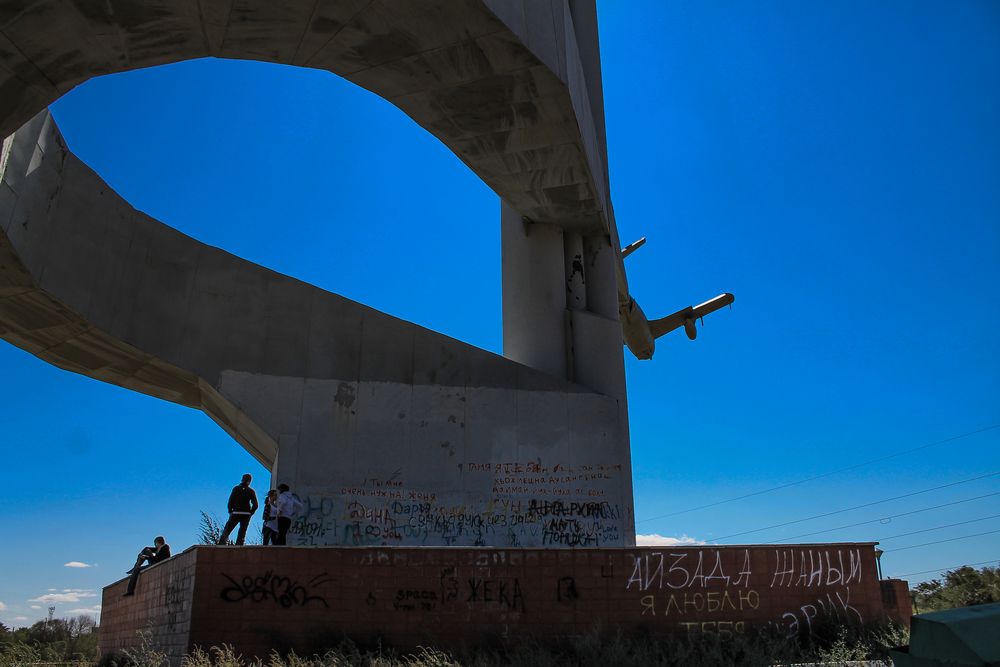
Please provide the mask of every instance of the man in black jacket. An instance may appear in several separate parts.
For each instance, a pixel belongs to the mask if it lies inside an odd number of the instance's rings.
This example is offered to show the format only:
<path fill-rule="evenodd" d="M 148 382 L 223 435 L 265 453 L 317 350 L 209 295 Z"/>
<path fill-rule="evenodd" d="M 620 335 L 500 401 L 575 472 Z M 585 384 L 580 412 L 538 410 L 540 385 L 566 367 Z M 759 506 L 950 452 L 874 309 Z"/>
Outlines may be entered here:
<path fill-rule="evenodd" d="M 127 572 L 130 576 L 125 596 L 132 596 L 136 587 L 140 572 L 145 567 L 144 563 L 151 565 L 170 558 L 171 554 L 169 545 L 165 542 L 165 538 L 161 536 L 157 536 L 154 540 L 154 546 L 143 548 L 139 553 L 135 564 L 133 568 Z"/>
<path fill-rule="evenodd" d="M 228 503 L 229 516 L 218 542 L 220 546 L 228 543 L 229 536 L 235 526 L 239 523 L 239 530 L 237 536 L 236 545 L 243 545 L 251 517 L 258 508 L 258 500 L 255 492 L 249 485 L 252 480 L 251 474 L 244 474 L 241 483 L 233 488 Z"/>

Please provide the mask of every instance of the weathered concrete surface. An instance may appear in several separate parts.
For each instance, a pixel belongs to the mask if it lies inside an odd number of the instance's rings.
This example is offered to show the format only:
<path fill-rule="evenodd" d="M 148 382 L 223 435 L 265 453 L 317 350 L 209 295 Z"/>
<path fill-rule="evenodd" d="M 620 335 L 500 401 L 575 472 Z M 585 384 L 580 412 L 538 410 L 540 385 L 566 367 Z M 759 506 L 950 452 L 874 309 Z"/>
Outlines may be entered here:
<path fill-rule="evenodd" d="M 272 649 L 295 649 L 299 656 L 325 650 L 345 636 L 408 650 L 420 645 L 457 650 L 500 638 L 512 645 L 521 641 L 562 639 L 599 630 L 609 634 L 704 637 L 724 641 L 753 628 L 771 627 L 788 636 L 808 636 L 826 616 L 846 625 L 871 624 L 886 619 L 871 542 L 786 546 L 722 546 L 577 550 L 352 548 L 196 547 L 143 573 L 135 597 L 123 598 L 125 579 L 104 588 L 99 640 L 102 656 L 136 645 L 136 630 L 149 629 L 175 662 L 191 647 L 229 643 L 245 656 L 267 656 Z"/>
<path fill-rule="evenodd" d="M 276 2 L 272 0 L 107 0 L 14 0 L 0 4 L 0 138 L 10 134 L 65 92 L 95 76 L 203 57 L 257 60 L 329 70 L 387 99 L 438 138 L 516 210 L 532 219 L 601 234 L 609 234 L 607 172 L 597 43 L 579 46 L 577 34 L 597 40 L 593 3 L 561 0 L 307 0 Z"/>
<path fill-rule="evenodd" d="M 272 471 L 273 482 L 287 481 L 306 499 L 307 509 L 293 528 L 293 544 L 409 544 L 602 546 L 634 543 L 629 446 L 621 333 L 614 304 L 628 299 L 608 190 L 596 15 L 593 3 L 582 0 L 365 0 L 320 1 L 222 0 L 103 1 L 39 0 L 0 4 L 0 137 L 8 134 L 0 161 L 0 336 L 59 367 L 204 411 Z M 386 98 L 447 145 L 504 200 L 504 359 L 204 246 L 133 209 L 67 149 L 43 106 L 90 77 L 205 56 L 252 59 L 326 69 Z M 523 218 L 552 237 L 525 235 Z"/>
<path fill-rule="evenodd" d="M 276 273 L 200 243 L 133 209 L 67 149 L 49 115 L 43 112 L 4 143 L 0 175 L 0 336 L 59 367 L 203 410 L 273 471 L 274 482 L 287 481 L 303 496 L 308 507 L 293 527 L 293 544 L 408 544 L 602 546 L 634 543 L 627 419 L 624 401 L 551 376 Z"/>

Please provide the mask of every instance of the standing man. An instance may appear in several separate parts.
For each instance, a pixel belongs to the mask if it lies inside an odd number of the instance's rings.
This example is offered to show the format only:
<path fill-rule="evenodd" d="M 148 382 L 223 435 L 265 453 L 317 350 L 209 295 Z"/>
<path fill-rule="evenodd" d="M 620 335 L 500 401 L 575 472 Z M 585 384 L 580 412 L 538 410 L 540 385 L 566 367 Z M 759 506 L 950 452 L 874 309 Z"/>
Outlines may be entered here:
<path fill-rule="evenodd" d="M 249 486 L 252 479 L 251 474 L 243 474 L 241 483 L 233 488 L 228 503 L 229 516 L 218 542 L 220 546 L 228 543 L 229 536 L 235 526 L 239 523 L 239 529 L 236 541 L 236 545 L 243 545 L 244 543 L 251 516 L 258 510 L 258 501 L 255 491 Z"/>
<path fill-rule="evenodd" d="M 154 546 L 150 547 L 144 547 L 138 554 L 134 567 L 126 573 L 131 575 L 129 579 L 126 592 L 123 596 L 133 596 L 140 572 L 145 567 L 144 563 L 151 565 L 167 559 L 171 556 L 170 548 L 163 536 L 157 536 L 154 540 Z"/>

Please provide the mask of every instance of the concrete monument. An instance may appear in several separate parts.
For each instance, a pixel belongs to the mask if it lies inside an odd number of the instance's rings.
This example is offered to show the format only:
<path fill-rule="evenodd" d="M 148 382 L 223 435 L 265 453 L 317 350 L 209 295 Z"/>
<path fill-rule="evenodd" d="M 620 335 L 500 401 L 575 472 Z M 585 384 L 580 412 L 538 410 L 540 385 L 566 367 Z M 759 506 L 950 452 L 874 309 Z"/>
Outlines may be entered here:
<path fill-rule="evenodd" d="M 361 0 L 277 2 L 270 0 L 113 0 L 109 1 L 21 0 L 0 6 L 0 228 L 0 337 L 61 368 L 204 411 L 272 472 L 273 483 L 288 482 L 302 495 L 307 509 L 291 529 L 290 544 L 365 545 L 616 546 L 634 544 L 628 424 L 622 338 L 641 359 L 652 356 L 654 337 L 683 326 L 693 338 L 694 320 L 731 301 L 730 294 L 650 323 L 629 294 L 609 191 L 596 9 L 586 0 Z M 90 77 L 202 57 L 252 59 L 329 70 L 387 99 L 444 143 L 500 196 L 501 202 L 504 354 L 503 358 L 240 259 L 181 234 L 130 206 L 70 151 L 44 107 Z"/>

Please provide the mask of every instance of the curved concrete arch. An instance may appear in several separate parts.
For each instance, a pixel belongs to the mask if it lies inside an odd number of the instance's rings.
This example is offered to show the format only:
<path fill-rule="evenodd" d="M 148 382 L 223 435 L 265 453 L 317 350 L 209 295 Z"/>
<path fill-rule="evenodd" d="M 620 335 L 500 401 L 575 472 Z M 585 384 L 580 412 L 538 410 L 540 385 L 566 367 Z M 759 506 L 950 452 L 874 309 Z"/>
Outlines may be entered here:
<path fill-rule="evenodd" d="M 529 320 L 514 323 L 549 345 L 530 367 L 453 340 L 201 244 L 132 208 L 69 151 L 47 111 L 36 115 L 4 140 L 0 167 L 0 337 L 62 368 L 205 411 L 279 479 L 291 482 L 309 501 L 294 538 L 301 544 L 464 544 L 598 546 L 634 542 L 628 426 L 619 323 L 613 316 L 615 274 L 605 213 L 606 178 L 591 179 L 604 146 L 581 118 L 594 118 L 581 64 L 544 46 L 559 43 L 558 19 L 571 29 L 571 3 L 430 0 L 285 4 L 263 2 L 63 2 L 53 0 L 0 7 L 0 117 L 6 132 L 38 107 L 93 75 L 209 54 L 307 64 L 323 61 L 367 88 L 376 89 L 438 136 L 503 197 L 504 256 L 517 258 L 528 271 L 505 271 L 505 353 L 512 301 Z M 594 285 L 572 285 L 578 301 L 601 303 L 604 311 L 568 305 L 568 267 L 582 262 L 585 247 Z M 538 25 L 553 25 L 552 32 L 526 46 Z M 548 14 L 518 24 L 543 6 Z M 511 291 L 508 275 L 523 282 Z"/>
<path fill-rule="evenodd" d="M 441 141 L 516 211 L 532 220 L 586 233 L 609 233 L 603 119 L 597 115 L 588 84 L 599 88 L 599 76 L 590 73 L 576 41 L 577 32 L 589 29 L 582 18 L 575 22 L 571 5 L 565 0 L 357 0 L 286 2 L 263 0 L 29 0 L 4 3 L 0 11 L 0 137 L 10 134 L 64 93 L 92 77 L 203 57 L 256 60 L 328 70 L 390 101 Z"/>

